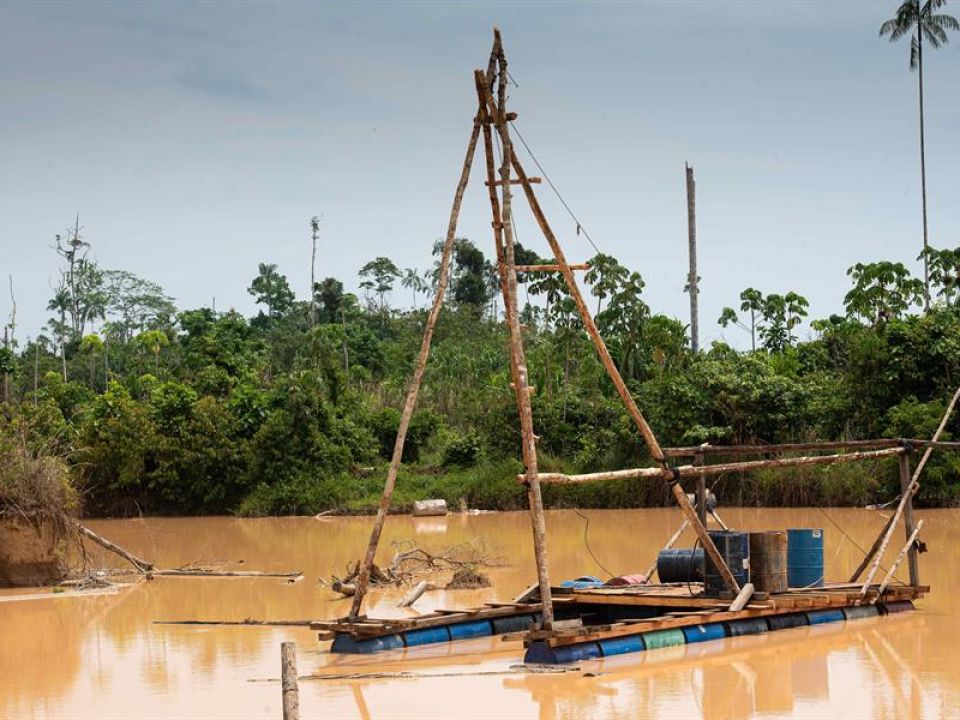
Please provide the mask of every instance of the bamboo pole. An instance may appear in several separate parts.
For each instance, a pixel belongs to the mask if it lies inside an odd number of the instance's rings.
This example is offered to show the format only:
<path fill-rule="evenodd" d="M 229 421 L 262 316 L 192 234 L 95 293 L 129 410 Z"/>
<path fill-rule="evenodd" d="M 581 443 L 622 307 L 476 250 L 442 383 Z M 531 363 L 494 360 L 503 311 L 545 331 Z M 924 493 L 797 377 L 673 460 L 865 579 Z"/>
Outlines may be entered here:
<path fill-rule="evenodd" d="M 915 542 L 924 523 L 921 519 L 907 537 L 906 543 L 899 553 L 893 564 L 887 572 L 877 592 L 877 599 L 880 600 L 886 588 L 893 577 L 896 570 L 903 560 L 905 556 L 908 556 L 915 546 Z"/>
<path fill-rule="evenodd" d="M 731 472 L 738 472 L 777 467 L 788 467 L 808 465 L 824 465 L 881 458 L 905 453 L 906 449 L 899 447 L 872 451 L 865 451 L 834 455 L 790 457 L 714 464 L 701 466 L 685 465 L 674 468 L 681 478 L 702 476 L 713 476 Z M 596 481 L 662 477 L 662 469 L 653 467 L 645 467 L 620 470 L 571 475 L 556 473 L 540 473 L 539 481 L 554 484 L 576 484 Z"/>
<path fill-rule="evenodd" d="M 74 525 L 81 534 L 106 549 L 119 555 L 129 561 L 140 573 L 147 573 L 154 570 L 154 565 L 134 555 L 128 551 L 103 537 L 78 522 L 74 521 Z"/>
<path fill-rule="evenodd" d="M 298 679 L 296 659 L 296 644 L 292 642 L 282 642 L 281 647 L 281 680 L 282 702 L 282 713 L 283 720 L 299 720 L 299 697 L 297 679 Z"/>
<path fill-rule="evenodd" d="M 401 462 L 406 437 L 429 356 L 433 333 L 440 313 L 449 278 L 449 272 L 459 214 L 464 193 L 467 185 L 480 132 L 480 120 L 478 115 L 474 121 L 459 182 L 455 194 L 442 253 L 436 293 L 427 321 L 413 376 L 409 386 L 398 429 L 392 457 L 369 543 L 357 580 L 350 613 L 352 619 L 359 615 L 369 582 L 369 577 L 391 500 Z"/>
<path fill-rule="evenodd" d="M 891 538 L 893 530 L 908 504 L 912 504 L 912 498 L 919 488 L 919 478 L 934 448 L 927 447 L 913 474 L 910 484 L 902 496 L 890 523 L 886 526 L 872 564 L 861 589 L 861 597 L 865 596 L 881 562 L 882 558 Z M 931 441 L 936 443 L 942 434 L 960 396 L 960 387 L 958 387 L 951 399 L 939 425 Z"/>
<path fill-rule="evenodd" d="M 508 129 L 505 122 L 499 128 L 505 156 L 509 158 L 521 182 L 531 210 L 552 251 L 587 331 L 605 368 L 621 399 L 643 438 L 652 457 L 662 466 L 661 477 L 669 483 L 672 493 L 685 517 L 689 520 L 705 550 L 717 568 L 726 586 L 734 593 L 739 593 L 740 587 L 689 502 L 676 474 L 669 468 L 659 443 L 628 390 L 594 322 L 563 251 L 539 204 L 531 184 L 509 140 Z M 496 112 L 492 97 L 488 92 L 485 97 L 486 104 Z M 505 69 L 505 62 L 501 48 L 500 57 Z"/>

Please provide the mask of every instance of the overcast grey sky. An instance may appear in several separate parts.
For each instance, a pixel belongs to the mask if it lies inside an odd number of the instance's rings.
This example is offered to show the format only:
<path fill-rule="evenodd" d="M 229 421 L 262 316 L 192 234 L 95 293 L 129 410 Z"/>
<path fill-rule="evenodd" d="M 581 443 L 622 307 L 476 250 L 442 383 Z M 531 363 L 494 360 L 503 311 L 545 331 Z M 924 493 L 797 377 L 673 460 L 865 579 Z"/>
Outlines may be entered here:
<path fill-rule="evenodd" d="M 896 1 L 788 2 L 673 2 L 659 3 L 68 3 L 0 3 L 0 317 L 10 313 L 5 277 L 15 276 L 20 340 L 39 331 L 57 271 L 52 239 L 80 212 L 85 235 L 102 267 L 131 270 L 163 285 L 182 308 L 208 305 L 254 312 L 246 288 L 260 260 L 277 263 L 302 298 L 309 285 L 309 217 L 323 214 L 317 276 L 336 276 L 355 289 L 357 269 L 377 255 L 388 255 L 400 266 L 427 267 L 431 243 L 443 234 L 476 102 L 471 70 L 485 64 L 494 23 L 501 26 L 514 79 L 511 101 L 524 136 L 598 245 L 647 279 L 647 300 L 654 309 L 687 320 L 684 160 L 697 170 L 703 344 L 723 336 L 743 347 L 742 332 L 716 326 L 718 312 L 750 284 L 766 292 L 798 291 L 810 299 L 813 318 L 837 311 L 848 286 L 845 269 L 856 261 L 899 259 L 915 269 L 921 243 L 916 78 L 907 68 L 908 45 L 877 39 L 878 26 L 895 10 Z M 926 58 L 927 159 L 931 244 L 960 246 L 960 37 Z M 459 230 L 487 250 L 492 242 L 485 191 L 474 176 Z M 544 185 L 542 199 L 571 261 L 594 253 Z M 529 214 L 517 214 L 520 241 L 546 254 Z"/>

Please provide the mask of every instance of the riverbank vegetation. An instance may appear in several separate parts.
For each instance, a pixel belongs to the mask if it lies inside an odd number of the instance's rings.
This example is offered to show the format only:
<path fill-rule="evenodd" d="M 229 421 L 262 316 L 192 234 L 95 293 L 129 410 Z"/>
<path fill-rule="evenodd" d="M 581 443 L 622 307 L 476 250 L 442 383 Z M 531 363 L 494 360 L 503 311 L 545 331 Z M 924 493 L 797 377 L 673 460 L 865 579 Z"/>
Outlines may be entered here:
<path fill-rule="evenodd" d="M 63 458 L 75 486 L 82 488 L 88 514 L 311 513 L 327 510 L 368 512 L 376 506 L 399 421 L 399 413 L 435 284 L 436 264 L 425 272 L 399 268 L 384 256 L 359 269 L 359 295 L 346 292 L 340 279 L 316 281 L 313 298 L 297 298 L 278 267 L 262 262 L 247 284 L 260 309 L 254 317 L 208 308 L 178 308 L 158 284 L 125 271 L 102 268 L 77 225 L 57 242 L 61 281 L 49 303 L 51 318 L 44 332 L 18 345 L 12 317 L 0 355 L 3 437 L 19 432 L 33 457 Z M 692 354 L 683 322 L 656 312 L 645 303 L 643 278 L 606 254 L 594 257 L 586 277 L 598 324 L 623 375 L 663 445 L 715 444 L 931 436 L 960 375 L 960 251 L 928 251 L 934 303 L 921 313 L 922 284 L 897 262 L 860 263 L 849 269 L 850 291 L 835 315 L 810 321 L 807 339 L 798 338 L 808 303 L 794 288 L 746 289 L 718 319 L 731 332 L 744 332 L 745 353 L 722 343 Z M 476 244 L 458 240 L 447 311 L 441 316 L 419 406 L 411 428 L 396 496 L 399 509 L 423 497 L 445 497 L 452 507 L 523 508 L 526 495 L 513 478 L 519 467 L 519 435 L 495 271 Z M 607 379 L 559 277 L 548 273 L 524 276 L 520 296 L 544 470 L 593 471 L 648 463 L 646 452 Z M 895 462 L 725 476 L 716 489 L 726 504 L 858 504 L 888 500 L 898 492 Z M 629 481 L 544 489 L 549 506 L 618 507 L 666 503 L 667 494 L 658 482 Z M 954 504 L 960 496 L 960 462 L 939 453 L 927 469 L 919 502 L 933 505 Z M 518 263 L 540 263 L 535 254 L 517 246 Z"/>

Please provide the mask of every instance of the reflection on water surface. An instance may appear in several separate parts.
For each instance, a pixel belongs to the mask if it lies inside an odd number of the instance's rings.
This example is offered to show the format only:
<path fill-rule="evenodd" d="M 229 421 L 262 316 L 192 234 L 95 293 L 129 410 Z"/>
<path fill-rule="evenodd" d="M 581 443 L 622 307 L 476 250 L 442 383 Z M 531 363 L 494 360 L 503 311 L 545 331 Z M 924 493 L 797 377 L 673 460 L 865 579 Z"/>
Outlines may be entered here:
<path fill-rule="evenodd" d="M 279 685 L 255 681 L 279 674 L 279 643 L 290 638 L 298 643 L 301 674 L 396 671 L 457 674 L 453 677 L 302 682 L 301 705 L 304 718 L 685 718 L 960 718 L 960 678 L 953 649 L 960 647 L 960 614 L 950 599 L 960 596 L 960 510 L 920 511 L 930 552 L 921 558 L 921 580 L 934 588 L 917 613 L 790 630 L 582 663 L 580 672 L 560 675 L 470 674 L 508 669 L 522 658 L 521 647 L 489 638 L 373 656 L 333 656 L 303 628 L 197 627 L 153 625 L 155 619 L 329 618 L 345 614 L 349 604 L 316 585 L 317 577 L 342 568 L 366 546 L 369 518 L 279 519 L 188 518 L 90 522 L 97 531 L 165 567 L 225 559 L 251 569 L 302 569 L 308 578 L 294 585 L 278 579 L 159 579 L 113 596 L 0 603 L 0 718 L 280 718 Z M 415 536 L 422 542 L 444 545 L 482 537 L 509 565 L 490 572 L 495 586 L 486 590 L 430 593 L 416 604 L 419 611 L 513 597 L 535 577 L 528 520 L 523 512 L 441 518 L 390 518 L 382 546 L 387 557 L 390 541 Z M 828 576 L 843 577 L 862 557 L 854 545 L 868 546 L 886 518 L 863 510 L 808 510 L 725 509 L 724 521 L 744 529 L 817 526 L 825 529 Z M 615 573 L 641 572 L 680 521 L 676 510 L 589 511 L 591 549 Z M 583 520 L 571 511 L 548 512 L 549 549 L 554 579 L 600 572 L 583 547 Z M 373 594 L 371 614 L 400 614 L 394 605 L 404 591 L 390 589 Z M 829 519 L 842 526 L 850 538 L 845 540 Z"/>

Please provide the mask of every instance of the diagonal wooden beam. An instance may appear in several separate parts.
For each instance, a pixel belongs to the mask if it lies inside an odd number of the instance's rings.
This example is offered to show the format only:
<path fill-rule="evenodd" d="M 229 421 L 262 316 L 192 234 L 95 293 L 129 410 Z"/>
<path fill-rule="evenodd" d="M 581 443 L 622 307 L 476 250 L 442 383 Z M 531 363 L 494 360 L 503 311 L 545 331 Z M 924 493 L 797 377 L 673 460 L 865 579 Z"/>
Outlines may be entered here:
<path fill-rule="evenodd" d="M 618 370 L 587 307 L 574 275 L 562 249 L 540 206 L 528 177 L 510 142 L 508 123 L 504 122 L 497 127 L 500 136 L 504 154 L 508 157 L 522 185 L 531 210 L 552 251 L 587 331 L 603 364 L 621 399 L 644 440 L 652 457 L 661 467 L 662 477 L 670 486 L 671 491 L 682 512 L 695 531 L 707 554 L 718 570 L 726 586 L 736 594 L 740 592 L 740 587 L 697 515 L 679 482 L 679 477 L 668 465 L 658 440 L 636 404 Z M 485 90 L 484 103 L 494 116 L 498 116 L 496 104 L 489 91 Z M 500 64 L 503 72 L 507 68 L 502 48 L 500 52 Z"/>

